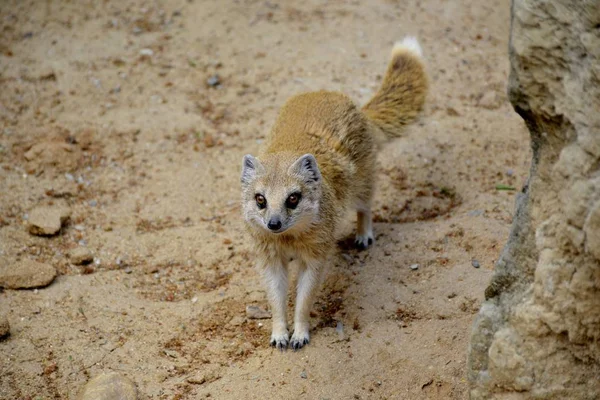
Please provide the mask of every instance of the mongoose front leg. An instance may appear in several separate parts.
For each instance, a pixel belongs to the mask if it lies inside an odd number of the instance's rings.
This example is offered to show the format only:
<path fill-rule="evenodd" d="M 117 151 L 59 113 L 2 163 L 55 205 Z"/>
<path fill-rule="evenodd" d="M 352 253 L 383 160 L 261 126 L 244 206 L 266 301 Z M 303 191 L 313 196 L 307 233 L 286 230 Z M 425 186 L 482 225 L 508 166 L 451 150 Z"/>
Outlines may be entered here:
<path fill-rule="evenodd" d="M 280 260 L 271 260 L 265 262 L 263 268 L 266 288 L 272 311 L 272 333 L 270 341 L 271 346 L 275 347 L 282 350 L 287 348 L 289 341 L 289 336 L 287 326 L 287 303 L 288 281 L 288 270 L 286 265 Z"/>
<path fill-rule="evenodd" d="M 298 350 L 310 342 L 310 313 L 314 300 L 315 295 L 319 288 L 321 279 L 322 265 L 320 261 L 311 260 L 302 262 L 299 270 L 298 277 L 297 291 L 294 322 L 294 330 L 290 344 L 293 349 Z"/>
<path fill-rule="evenodd" d="M 361 249 L 365 249 L 374 242 L 374 239 L 372 227 L 372 218 L 370 209 L 365 210 L 361 210 L 357 211 L 357 233 L 355 241 L 357 248 Z"/>

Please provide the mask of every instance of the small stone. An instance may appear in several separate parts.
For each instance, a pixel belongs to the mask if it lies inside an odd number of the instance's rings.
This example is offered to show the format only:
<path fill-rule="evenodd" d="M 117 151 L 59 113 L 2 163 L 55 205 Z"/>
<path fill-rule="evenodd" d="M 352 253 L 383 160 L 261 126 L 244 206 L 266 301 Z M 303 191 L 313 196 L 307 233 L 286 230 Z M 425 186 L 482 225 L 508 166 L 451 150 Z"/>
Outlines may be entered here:
<path fill-rule="evenodd" d="M 205 383 L 210 383 L 215 381 L 221 378 L 221 377 L 218 373 L 208 371 L 210 372 L 200 373 L 194 377 L 190 377 L 186 379 L 186 383 L 201 385 Z"/>
<path fill-rule="evenodd" d="M 78 247 L 74 249 L 69 253 L 70 262 L 76 265 L 82 265 L 91 263 L 93 260 L 93 254 L 88 248 L 84 247 Z"/>
<path fill-rule="evenodd" d="M 241 316 L 237 315 L 239 316 L 235 316 L 229 321 L 229 325 L 234 326 L 240 326 L 245 322 L 245 318 Z"/>
<path fill-rule="evenodd" d="M 350 263 L 354 260 L 353 259 L 350 255 L 346 253 L 342 253 L 342 257 L 346 262 Z"/>
<path fill-rule="evenodd" d="M 61 206 L 40 206 L 33 209 L 28 215 L 28 229 L 31 234 L 44 236 L 55 235 L 61 228 L 63 223 L 69 218 L 71 213 L 69 208 Z"/>
<path fill-rule="evenodd" d="M 141 49 L 139 53 L 143 56 L 153 56 L 154 53 L 152 49 L 146 48 L 142 49 Z"/>
<path fill-rule="evenodd" d="M 178 358 L 179 354 L 175 351 L 167 349 L 164 349 L 163 351 L 165 355 L 166 355 L 172 358 Z"/>
<path fill-rule="evenodd" d="M 216 86 L 220 85 L 220 80 L 219 76 L 215 74 L 207 79 L 207 84 L 212 87 L 216 87 Z"/>
<path fill-rule="evenodd" d="M 446 112 L 448 116 L 460 116 L 460 113 L 454 108 L 449 106 L 449 107 L 446 108 Z"/>
<path fill-rule="evenodd" d="M 475 268 L 479 268 L 480 266 L 480 264 L 478 260 L 473 259 L 472 262 L 471 261 L 473 267 Z"/>
<path fill-rule="evenodd" d="M 266 319 L 271 318 L 271 313 L 257 306 L 250 305 L 246 305 L 246 317 L 250 319 Z"/>
<path fill-rule="evenodd" d="M 0 339 L 2 339 L 6 337 L 10 334 L 10 326 L 7 317 L 4 315 L 0 315 Z"/>
<path fill-rule="evenodd" d="M 214 147 L 216 143 L 215 139 L 214 138 L 210 133 L 206 133 L 204 136 L 203 140 L 206 147 L 209 148 Z"/>
<path fill-rule="evenodd" d="M 301 378 L 303 379 L 307 379 L 307 375 L 306 371 L 302 371 L 300 375 Z"/>
<path fill-rule="evenodd" d="M 137 390 L 135 384 L 128 378 L 118 373 L 112 372 L 103 374 L 102 374 L 90 380 L 83 388 L 77 398 L 79 400 L 137 400 Z"/>
<path fill-rule="evenodd" d="M 410 267 L 411 270 L 418 270 L 419 266 L 419 264 L 412 264 Z"/>
<path fill-rule="evenodd" d="M 56 276 L 56 269 L 50 265 L 41 263 L 28 259 L 15 263 L 17 264 L 4 266 L 0 271 L 0 286 L 9 289 L 26 289 L 30 288 L 43 287 L 48 285 L 53 281 Z"/>
<path fill-rule="evenodd" d="M 344 327 L 342 322 L 340 321 L 338 321 L 336 325 L 336 331 L 340 340 L 343 340 L 344 338 Z"/>

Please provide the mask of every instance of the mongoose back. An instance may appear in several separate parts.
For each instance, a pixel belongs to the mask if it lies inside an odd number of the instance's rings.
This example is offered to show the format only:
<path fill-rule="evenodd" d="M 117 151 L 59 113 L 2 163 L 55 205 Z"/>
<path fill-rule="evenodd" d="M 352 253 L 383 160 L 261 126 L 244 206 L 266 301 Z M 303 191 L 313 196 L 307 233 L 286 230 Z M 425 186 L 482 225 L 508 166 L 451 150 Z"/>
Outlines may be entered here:
<path fill-rule="evenodd" d="M 301 94 L 291 98 L 285 103 L 259 156 L 245 155 L 242 164 L 242 206 L 247 228 L 254 243 L 258 266 L 264 276 L 272 311 L 273 325 L 270 344 L 282 350 L 290 346 L 297 351 L 309 342 L 309 316 L 314 296 L 319 288 L 325 265 L 336 244 L 335 231 L 349 206 L 357 209 L 357 224 L 356 245 L 363 250 L 374 242 L 372 227 L 371 206 L 375 173 L 375 162 L 378 145 L 389 139 L 400 136 L 405 126 L 416 119 L 424 105 L 428 84 L 419 44 L 414 38 L 406 38 L 394 46 L 391 59 L 380 89 L 364 107 L 358 108 L 345 94 L 323 91 Z M 293 333 L 290 340 L 287 323 L 288 263 L 290 259 L 298 259 L 299 266 Z"/>

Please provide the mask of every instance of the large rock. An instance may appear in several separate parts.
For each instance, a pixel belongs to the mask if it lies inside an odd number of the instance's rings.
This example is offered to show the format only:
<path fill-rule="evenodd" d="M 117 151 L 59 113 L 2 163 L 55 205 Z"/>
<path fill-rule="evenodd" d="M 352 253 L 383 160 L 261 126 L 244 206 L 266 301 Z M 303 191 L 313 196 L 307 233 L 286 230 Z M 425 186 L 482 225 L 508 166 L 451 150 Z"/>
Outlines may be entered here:
<path fill-rule="evenodd" d="M 517 208 L 509 239 L 498 262 L 483 305 L 473 326 L 468 363 L 471 399 L 600 399 L 600 2 L 569 0 L 513 0 L 510 54 L 511 67 L 509 97 L 515 109 L 523 118 L 530 131 L 533 157 L 529 182 L 517 198 Z"/>
<path fill-rule="evenodd" d="M 77 399 L 80 400 L 137 400 L 137 390 L 135 384 L 128 378 L 116 372 L 111 372 L 99 375 L 89 381 L 81 390 Z"/>
<path fill-rule="evenodd" d="M 23 260 L 14 264 L 0 267 L 0 287 L 11 289 L 24 289 L 42 287 L 49 285 L 54 279 L 57 273 L 53 266 L 31 260 Z"/>
<path fill-rule="evenodd" d="M 6 337 L 10 334 L 10 327 L 8 319 L 6 315 L 0 314 L 0 339 L 4 339 Z"/>
<path fill-rule="evenodd" d="M 28 229 L 31 234 L 46 236 L 53 235 L 59 232 L 63 224 L 69 217 L 71 213 L 69 208 L 65 206 L 38 206 L 30 211 L 28 219 Z"/>

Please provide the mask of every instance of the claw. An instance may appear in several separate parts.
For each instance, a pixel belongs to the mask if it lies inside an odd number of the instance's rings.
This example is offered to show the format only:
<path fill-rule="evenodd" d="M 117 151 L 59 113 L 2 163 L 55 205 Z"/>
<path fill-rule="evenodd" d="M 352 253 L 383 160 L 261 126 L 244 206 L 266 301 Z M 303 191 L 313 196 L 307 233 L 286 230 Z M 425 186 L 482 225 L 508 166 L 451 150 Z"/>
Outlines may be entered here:
<path fill-rule="evenodd" d="M 296 351 L 299 350 L 310 342 L 309 338 L 303 338 L 305 339 L 297 340 L 293 339 L 291 343 L 291 346 L 295 352 Z"/>
<path fill-rule="evenodd" d="M 285 350 L 287 350 L 288 345 L 288 341 L 283 340 L 281 341 L 277 341 L 276 339 L 272 339 L 270 342 L 271 347 L 274 347 L 278 349 L 283 352 Z"/>
<path fill-rule="evenodd" d="M 359 240 L 356 240 L 355 243 L 355 247 L 359 250 L 366 250 L 368 246 L 368 245 L 363 242 Z"/>
<path fill-rule="evenodd" d="M 374 239 L 371 237 L 366 237 L 368 238 L 362 237 L 357 237 L 354 242 L 357 249 L 361 251 L 366 249 L 374 243 Z"/>

